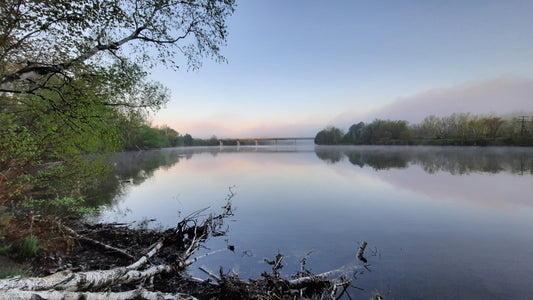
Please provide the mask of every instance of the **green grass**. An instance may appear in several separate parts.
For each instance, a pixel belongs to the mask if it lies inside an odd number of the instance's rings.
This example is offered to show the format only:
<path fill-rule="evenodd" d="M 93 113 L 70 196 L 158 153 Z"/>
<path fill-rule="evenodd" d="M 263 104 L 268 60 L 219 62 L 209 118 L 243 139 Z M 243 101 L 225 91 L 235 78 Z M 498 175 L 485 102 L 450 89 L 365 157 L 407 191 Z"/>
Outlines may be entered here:
<path fill-rule="evenodd" d="M 28 270 L 21 268 L 11 268 L 13 269 L 1 270 L 0 271 L 0 279 L 17 276 L 27 277 L 31 275 Z"/>
<path fill-rule="evenodd" d="M 0 247 L 0 255 L 6 255 L 10 252 L 11 248 L 11 245 L 3 245 L 1 246 Z"/>
<path fill-rule="evenodd" d="M 20 254 L 24 257 L 30 257 L 35 256 L 39 249 L 38 240 L 38 238 L 32 235 L 31 235 L 27 237 L 26 237 L 20 249 Z"/>
<path fill-rule="evenodd" d="M 90 207 L 86 206 L 85 199 L 82 197 L 75 198 L 67 197 L 57 197 L 53 199 L 32 199 L 34 198 L 25 199 L 20 205 L 22 207 L 30 210 L 34 213 L 48 215 L 53 215 L 66 217 L 67 216 L 83 216 L 95 213 L 99 208 Z"/>

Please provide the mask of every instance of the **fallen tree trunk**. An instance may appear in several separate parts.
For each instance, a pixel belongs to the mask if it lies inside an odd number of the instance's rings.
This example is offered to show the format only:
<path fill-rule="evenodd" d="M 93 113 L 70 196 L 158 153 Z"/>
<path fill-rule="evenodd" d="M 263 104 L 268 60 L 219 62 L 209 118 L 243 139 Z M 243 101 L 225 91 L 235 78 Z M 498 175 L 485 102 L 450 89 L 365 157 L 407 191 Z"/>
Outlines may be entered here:
<path fill-rule="evenodd" d="M 95 289 L 111 286 L 117 284 L 125 284 L 141 280 L 153 276 L 162 272 L 170 272 L 174 267 L 167 265 L 159 265 L 151 267 L 141 271 L 136 270 L 145 264 L 149 258 L 156 254 L 159 249 L 161 249 L 163 243 L 159 242 L 145 255 L 141 257 L 138 261 L 128 266 L 115 268 L 108 270 L 100 270 L 85 272 L 73 272 L 68 270 L 59 272 L 45 277 L 33 277 L 25 278 L 17 277 L 0 280 L 0 290 L 13 289 L 17 289 L 29 291 L 59 290 L 70 291 L 84 291 L 90 288 Z"/>
<path fill-rule="evenodd" d="M 178 273 L 201 258 L 217 252 L 208 253 L 196 258 L 190 257 L 201 247 L 200 243 L 206 239 L 213 232 L 220 232 L 221 220 L 228 216 L 229 209 L 225 205 L 226 211 L 220 215 L 207 217 L 205 221 L 199 222 L 199 215 L 202 210 L 192 214 L 179 222 L 175 229 L 163 232 L 164 238 L 151 246 L 148 251 L 134 262 L 126 266 L 117 267 L 106 270 L 97 270 L 82 272 L 74 272 L 70 270 L 65 270 L 43 277 L 32 277 L 26 278 L 16 277 L 0 280 L 0 299 L 33 299 L 37 296 L 46 299 L 105 299 L 190 299 L 194 298 L 182 293 L 170 293 L 152 292 L 145 289 L 140 285 L 137 289 L 117 292 L 100 292 L 113 287 L 135 283 L 140 283 L 157 275 L 164 274 Z M 127 257 L 134 257 L 120 249 L 95 240 L 91 238 L 83 238 L 91 243 Z M 167 254 L 159 258 L 160 263 L 155 263 L 150 262 L 163 248 L 167 249 Z M 70 234 L 80 239 L 81 235 L 69 227 L 61 226 Z M 213 220 L 220 220 L 214 223 Z"/>
<path fill-rule="evenodd" d="M 89 226 L 90 231 L 79 231 L 94 237 L 80 239 L 95 246 L 81 255 L 91 255 L 96 251 L 103 251 L 95 259 L 109 258 L 118 253 L 124 265 L 112 268 L 75 272 L 71 269 L 61 271 L 47 276 L 26 278 L 17 277 L 0 280 L 0 299 L 92 299 L 96 300 L 103 299 L 196 299 L 195 297 L 210 299 L 285 299 L 321 297 L 325 299 L 335 299 L 338 286 L 344 286 L 344 291 L 351 282 L 342 276 L 361 266 L 352 265 L 316 275 L 305 269 L 303 263 L 297 279 L 289 280 L 281 278 L 279 271 L 282 267 L 283 255 L 278 254 L 275 261 L 264 260 L 272 266 L 272 274 L 262 273 L 263 279 L 244 281 L 240 280 L 237 274 L 224 274 L 221 269 L 218 275 L 205 268 L 201 268 L 216 282 L 186 276 L 183 271 L 192 264 L 205 257 L 225 250 L 215 250 L 199 256 L 192 257 L 208 237 L 224 234 L 222 221 L 227 217 L 233 215 L 229 201 L 233 196 L 232 192 L 228 198 L 228 204 L 223 207 L 224 212 L 215 216 L 211 215 L 199 222 L 200 214 L 206 210 L 197 211 L 180 221 L 175 228 L 163 232 L 136 230 L 110 225 Z M 127 232 L 131 234 L 128 244 L 115 238 L 127 236 Z M 78 239 L 83 235 L 73 230 L 64 230 Z M 110 241 L 117 241 L 121 247 L 112 246 Z M 137 258 L 134 263 L 125 253 Z M 335 280 L 328 279 L 339 274 L 341 275 Z M 159 241 L 149 244 L 155 237 Z M 104 242 L 99 242 L 98 237 L 104 238 Z M 142 245 L 135 245 L 139 240 Z"/>
<path fill-rule="evenodd" d="M 4 290 L 0 290 L 0 299 L 20 300 L 35 299 L 60 300 L 77 300 L 81 299 L 90 300 L 126 300 L 133 299 L 160 300 L 193 300 L 198 298 L 196 298 L 186 294 L 178 293 L 173 294 L 171 293 L 153 292 L 142 288 L 134 290 L 122 292 L 73 292 L 52 290 L 48 291 L 31 291 L 16 289 Z"/>

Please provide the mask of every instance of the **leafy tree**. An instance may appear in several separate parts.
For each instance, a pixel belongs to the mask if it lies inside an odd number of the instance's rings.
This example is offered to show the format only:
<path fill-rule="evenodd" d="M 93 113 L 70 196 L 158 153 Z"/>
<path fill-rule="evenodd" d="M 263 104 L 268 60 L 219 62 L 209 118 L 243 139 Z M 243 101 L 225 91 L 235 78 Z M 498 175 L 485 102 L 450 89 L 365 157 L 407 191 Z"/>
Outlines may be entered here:
<path fill-rule="evenodd" d="M 46 87 L 49 76 L 55 76 L 67 82 L 81 70 L 105 64 L 109 61 L 121 63 L 133 54 L 136 63 L 150 66 L 157 63 L 162 63 L 176 68 L 180 65 L 175 59 L 177 55 L 184 56 L 189 68 L 199 68 L 202 58 L 209 57 L 221 61 L 225 59 L 219 52 L 221 46 L 225 44 L 227 34 L 225 20 L 234 10 L 234 0 L 147 0 L 143 1 L 131 0 L 118 1 L 98 0 L 81 0 L 77 1 L 63 0 L 46 1 L 28 0 L 4 0 L 0 5 L 1 24 L 0 43 L 0 89 L 4 91 L 34 93 L 37 89 Z"/>
<path fill-rule="evenodd" d="M 457 129 L 458 125 L 457 114 L 452 114 L 452 115 L 445 117 L 442 118 L 441 131 L 443 135 L 443 137 L 448 138 L 453 138 L 457 136 Z"/>
<path fill-rule="evenodd" d="M 425 117 L 420 127 L 420 133 L 422 137 L 427 138 L 440 138 L 442 133 L 441 131 L 442 127 L 442 120 L 438 117 L 434 115 L 430 115 L 430 116 Z"/>
<path fill-rule="evenodd" d="M 340 129 L 332 126 L 324 129 L 317 133 L 316 137 L 315 138 L 315 144 L 324 145 L 336 145 L 340 144 L 343 138 L 344 134 Z"/>
<path fill-rule="evenodd" d="M 480 120 L 478 116 L 473 116 L 471 120 L 468 123 L 468 127 L 471 134 L 471 138 L 475 139 L 476 140 L 482 139 L 485 135 L 486 129 L 485 130 L 485 125 L 482 118 Z"/>
<path fill-rule="evenodd" d="M 503 120 L 499 117 L 492 117 L 490 118 L 486 118 L 482 120 L 483 124 L 486 126 L 487 130 L 487 136 L 492 139 L 495 139 L 498 135 L 502 126 L 505 122 L 504 120 Z"/>
<path fill-rule="evenodd" d="M 128 0 L 120 1 L 98 0 L 54 0 L 50 1 L 30 0 L 5 0 L 0 2 L 0 172 L 11 177 L 21 173 L 13 170 L 52 161 L 61 161 L 63 173 L 68 173 L 69 166 L 82 165 L 87 153 L 103 153 L 134 145 L 136 141 L 143 140 L 150 146 L 165 147 L 170 139 L 160 132 L 147 128 L 145 120 L 148 112 L 162 108 L 169 99 L 169 91 L 159 83 L 148 81 L 146 69 L 161 63 L 174 69 L 184 64 L 191 69 L 199 68 L 204 58 L 212 58 L 218 61 L 225 61 L 219 50 L 226 42 L 226 18 L 234 12 L 235 0 Z M 177 132 L 173 142 L 180 143 Z"/>
<path fill-rule="evenodd" d="M 168 141 L 168 145 L 172 147 L 181 146 L 183 146 L 183 139 L 176 130 L 175 130 L 171 128 L 166 125 L 164 125 L 159 128 L 164 132 L 164 134 L 167 141 Z"/>
<path fill-rule="evenodd" d="M 412 134 L 410 130 L 407 125 L 408 125 L 407 121 L 398 121 L 384 120 L 376 119 L 371 123 L 364 127 L 362 135 L 362 144 L 406 144 L 410 141 Z"/>
<path fill-rule="evenodd" d="M 343 142 L 347 144 L 357 144 L 362 142 L 361 139 L 362 135 L 365 125 L 362 121 L 357 124 L 355 124 L 351 126 L 346 134 L 343 138 Z"/>
<path fill-rule="evenodd" d="M 159 148 L 168 146 L 167 141 L 165 137 L 163 132 L 155 128 L 152 128 L 146 125 L 140 127 L 139 141 L 138 139 L 137 146 L 144 149 L 155 148 Z"/>
<path fill-rule="evenodd" d="M 208 146 L 217 146 L 219 145 L 219 141 L 216 135 L 213 135 L 208 141 L 208 143 L 207 141 Z"/>
<path fill-rule="evenodd" d="M 358 123 L 351 126 L 342 140 L 342 144 L 381 144 L 385 145 L 394 144 L 411 144 L 416 143 L 428 145 L 474 145 L 478 146 L 493 145 L 514 145 L 529 146 L 533 145 L 533 140 L 531 136 L 533 121 L 529 121 L 526 116 L 517 117 L 507 120 L 493 115 L 485 116 L 480 116 L 469 113 L 454 113 L 449 116 L 440 118 L 434 115 L 427 116 L 420 124 L 409 125 L 407 121 L 397 120 L 384 120 L 376 119 L 371 124 Z M 315 144 L 331 144 L 333 140 L 332 135 L 333 131 L 331 127 L 319 132 L 315 138 Z"/>
<path fill-rule="evenodd" d="M 184 137 L 184 145 L 187 146 L 192 146 L 194 142 L 194 140 L 190 134 L 186 134 Z"/>
<path fill-rule="evenodd" d="M 461 114 L 457 114 L 457 134 L 456 138 L 457 138 L 464 141 L 470 138 L 471 134 L 469 125 L 469 121 L 473 119 L 470 113 L 459 113 Z"/>

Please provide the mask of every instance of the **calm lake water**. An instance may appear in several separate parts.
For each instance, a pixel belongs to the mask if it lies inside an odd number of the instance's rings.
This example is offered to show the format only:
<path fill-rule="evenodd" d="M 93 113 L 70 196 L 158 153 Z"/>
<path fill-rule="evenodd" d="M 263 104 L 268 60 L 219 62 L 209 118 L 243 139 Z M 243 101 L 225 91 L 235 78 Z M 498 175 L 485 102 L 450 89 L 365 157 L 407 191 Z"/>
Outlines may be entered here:
<path fill-rule="evenodd" d="M 236 147 L 176 148 L 136 153 L 121 153 L 114 157 L 116 182 L 100 189 L 101 197 L 107 197 L 110 203 L 101 215 L 101 221 L 128 222 L 157 219 L 148 226 L 174 227 L 179 218 L 207 206 L 212 213 L 220 212 L 230 186 L 236 194 L 232 199 L 235 215 L 226 222 L 229 234 L 212 239 L 205 245 L 212 250 L 234 245 L 234 253 L 228 250 L 206 258 L 193 265 L 190 271 L 195 276 L 206 277 L 194 267 L 204 266 L 217 272 L 221 265 L 226 272 L 238 272 L 241 278 L 259 278 L 261 272 L 269 270 L 264 258 L 273 259 L 278 252 L 285 255 L 283 274 L 288 277 L 298 269 L 300 259 L 307 258 L 307 268 L 319 273 L 349 265 L 364 266 L 356 258 L 356 250 L 362 241 L 369 242 L 365 253 L 368 269 L 357 269 L 355 284 L 363 290 L 350 290 L 351 297 L 366 299 L 378 293 L 386 299 L 522 299 L 533 296 L 533 149 L 522 148 L 388 147 L 323 147 L 299 142 L 291 145 Z"/>

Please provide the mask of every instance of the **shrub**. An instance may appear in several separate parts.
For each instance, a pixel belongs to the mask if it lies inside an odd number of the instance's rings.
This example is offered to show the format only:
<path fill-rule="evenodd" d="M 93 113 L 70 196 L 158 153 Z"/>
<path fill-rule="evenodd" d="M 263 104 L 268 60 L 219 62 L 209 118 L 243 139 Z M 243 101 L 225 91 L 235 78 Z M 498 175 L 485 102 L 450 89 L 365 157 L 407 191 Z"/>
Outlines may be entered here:
<path fill-rule="evenodd" d="M 0 255 L 6 255 L 10 252 L 11 248 L 11 246 L 9 243 L 8 245 L 4 245 L 0 246 Z"/>
<path fill-rule="evenodd" d="M 20 250 L 20 254 L 24 257 L 30 257 L 35 256 L 39 249 L 38 240 L 38 238 L 32 235 L 26 237 L 24 241 Z"/>

